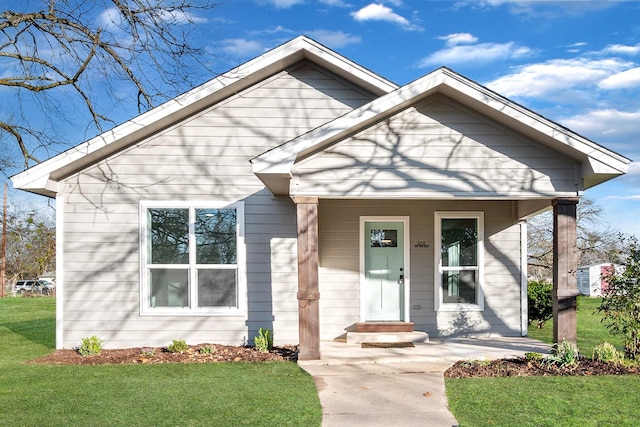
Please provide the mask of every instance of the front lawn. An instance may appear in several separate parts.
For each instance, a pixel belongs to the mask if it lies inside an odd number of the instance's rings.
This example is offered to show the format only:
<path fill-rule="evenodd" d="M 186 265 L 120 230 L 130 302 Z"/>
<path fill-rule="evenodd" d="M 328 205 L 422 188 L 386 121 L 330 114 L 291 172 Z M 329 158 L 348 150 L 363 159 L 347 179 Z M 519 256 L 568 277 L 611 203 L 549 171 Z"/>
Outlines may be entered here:
<path fill-rule="evenodd" d="M 580 353 L 588 357 L 592 357 L 593 348 L 597 345 L 605 341 L 615 345 L 619 350 L 623 350 L 622 340 L 618 337 L 610 334 L 601 321 L 602 315 L 596 311 L 602 300 L 601 298 L 592 298 L 579 296 L 578 299 L 577 324 L 578 330 L 578 346 Z M 548 343 L 553 344 L 553 320 L 547 321 L 542 329 L 537 329 L 534 324 L 529 326 L 529 337 Z"/>
<path fill-rule="evenodd" d="M 635 376 L 601 376 L 597 377 L 542 377 L 446 379 L 446 388 L 451 410 L 462 427 L 469 426 L 477 427 L 484 426 L 530 426 L 543 427 L 574 426 L 578 427 L 599 426 L 637 426 L 640 415 L 640 379 Z"/>
<path fill-rule="evenodd" d="M 54 350 L 55 302 L 54 298 L 8 298 L 0 301 L 0 413 L 0 425 L 23 426 L 45 425 L 50 426 L 84 425 L 99 426 L 185 426 L 292 425 L 319 426 L 323 415 L 313 379 L 293 362 L 83 366 L 56 366 L 25 364 L 24 362 L 49 353 Z"/>
<path fill-rule="evenodd" d="M 596 377 L 538 377 L 446 379 L 446 387 L 450 408 L 462 426 L 632 426 L 636 426 L 640 417 L 640 379 L 636 376 L 600 376 Z M 620 340 L 612 336 L 600 322 L 601 316 L 595 312 L 601 299 L 580 298 L 577 320 L 578 332 L 578 346 L 582 354 L 590 357 L 595 346 L 605 341 L 622 348 Z M 553 322 L 548 322 L 542 330 L 531 328 L 529 336 L 552 344 Z"/>

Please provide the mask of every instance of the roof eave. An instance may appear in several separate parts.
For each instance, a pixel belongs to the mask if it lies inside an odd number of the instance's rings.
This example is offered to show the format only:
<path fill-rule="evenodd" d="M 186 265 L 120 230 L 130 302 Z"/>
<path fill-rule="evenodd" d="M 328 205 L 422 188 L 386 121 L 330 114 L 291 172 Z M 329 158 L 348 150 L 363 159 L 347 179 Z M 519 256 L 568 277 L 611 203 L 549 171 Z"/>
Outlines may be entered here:
<path fill-rule="evenodd" d="M 51 196 L 49 191 L 37 183 L 60 180 L 124 148 L 196 113 L 250 86 L 256 82 L 305 59 L 312 61 L 347 79 L 377 95 L 381 95 L 396 89 L 397 85 L 308 38 L 300 36 L 238 67 L 148 111 L 120 125 L 50 159 L 12 177 L 13 187 L 40 194 Z"/>

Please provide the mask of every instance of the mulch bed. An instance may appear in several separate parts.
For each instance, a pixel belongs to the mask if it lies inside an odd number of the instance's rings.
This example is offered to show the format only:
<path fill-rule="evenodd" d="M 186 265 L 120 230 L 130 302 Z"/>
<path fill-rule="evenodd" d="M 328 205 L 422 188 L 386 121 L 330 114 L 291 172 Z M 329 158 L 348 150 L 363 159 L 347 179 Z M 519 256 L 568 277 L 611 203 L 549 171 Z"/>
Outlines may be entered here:
<path fill-rule="evenodd" d="M 562 367 L 558 365 L 546 363 L 541 360 L 528 360 L 523 357 L 485 361 L 476 360 L 470 361 L 459 361 L 453 364 L 444 374 L 445 378 L 501 377 L 544 376 L 583 376 L 606 375 L 638 375 L 640 371 L 638 367 L 629 367 L 618 364 L 601 362 L 585 358 L 580 359 L 575 367 Z"/>
<path fill-rule="evenodd" d="M 269 352 L 261 352 L 253 347 L 241 346 L 228 346 L 216 344 L 200 344 L 192 346 L 182 353 L 171 353 L 162 347 L 150 348 L 150 347 L 102 350 L 101 354 L 90 356 L 82 356 L 75 350 L 57 350 L 46 356 L 27 362 L 33 364 L 74 365 L 97 365 L 187 363 L 291 361 L 297 361 L 298 346 L 285 346 L 275 347 Z M 444 372 L 445 378 L 504 377 L 545 376 L 573 376 L 616 375 L 640 375 L 640 368 L 611 363 L 600 362 L 585 358 L 580 359 L 577 365 L 572 367 L 564 367 L 547 363 L 542 360 L 528 360 L 524 357 L 494 360 L 465 360 L 456 362 Z"/>
<path fill-rule="evenodd" d="M 121 349 L 103 349 L 100 354 L 89 356 L 83 356 L 74 350 L 57 350 L 46 356 L 33 360 L 27 363 L 65 365 L 144 364 L 177 363 L 245 362 L 280 361 L 296 361 L 298 353 L 297 346 L 289 346 L 275 347 L 269 352 L 262 352 L 252 347 L 238 346 L 228 346 L 216 344 L 201 344 L 190 347 L 183 353 L 172 353 L 161 347 L 153 348 L 148 347 Z"/>

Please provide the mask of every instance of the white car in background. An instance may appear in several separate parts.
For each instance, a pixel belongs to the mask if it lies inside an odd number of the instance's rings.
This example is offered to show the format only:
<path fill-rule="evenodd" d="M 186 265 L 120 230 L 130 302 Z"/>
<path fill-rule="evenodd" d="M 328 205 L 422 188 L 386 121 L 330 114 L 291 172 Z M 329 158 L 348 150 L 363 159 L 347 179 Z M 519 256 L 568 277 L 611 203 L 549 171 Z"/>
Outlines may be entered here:
<path fill-rule="evenodd" d="M 55 290 L 55 285 L 47 280 L 34 280 L 20 280 L 16 282 L 15 289 L 15 294 L 21 294 L 24 292 L 35 292 L 39 294 L 48 295 L 52 295 Z"/>

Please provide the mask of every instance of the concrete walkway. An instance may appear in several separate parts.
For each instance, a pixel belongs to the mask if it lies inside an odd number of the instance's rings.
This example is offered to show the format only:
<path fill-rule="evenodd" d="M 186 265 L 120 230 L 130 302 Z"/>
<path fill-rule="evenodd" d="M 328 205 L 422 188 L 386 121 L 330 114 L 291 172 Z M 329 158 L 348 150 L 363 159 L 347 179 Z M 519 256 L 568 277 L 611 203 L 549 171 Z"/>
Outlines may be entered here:
<path fill-rule="evenodd" d="M 434 339 L 426 343 L 419 343 L 411 348 L 363 348 L 359 345 L 336 342 L 321 342 L 321 361 L 298 361 L 299 365 L 314 377 L 323 409 L 322 427 L 343 426 L 457 426 L 457 421 L 448 408 L 443 373 L 454 361 L 474 359 L 496 359 L 524 355 L 528 350 L 548 354 L 549 345 L 528 338 L 458 339 Z"/>

